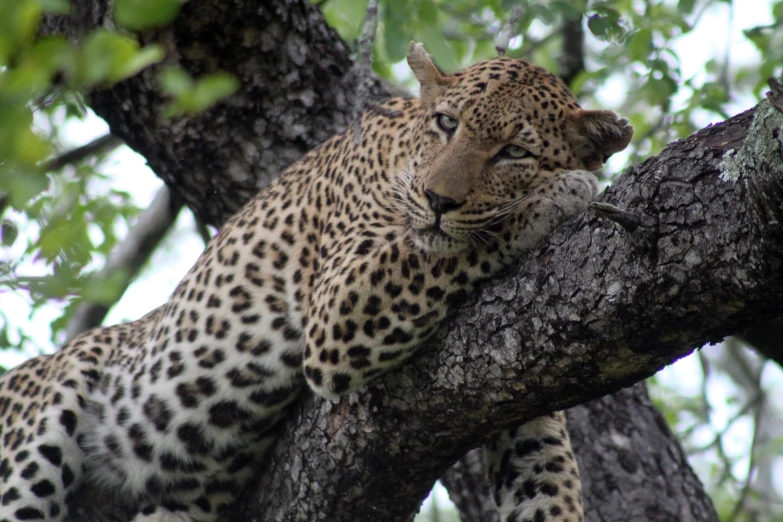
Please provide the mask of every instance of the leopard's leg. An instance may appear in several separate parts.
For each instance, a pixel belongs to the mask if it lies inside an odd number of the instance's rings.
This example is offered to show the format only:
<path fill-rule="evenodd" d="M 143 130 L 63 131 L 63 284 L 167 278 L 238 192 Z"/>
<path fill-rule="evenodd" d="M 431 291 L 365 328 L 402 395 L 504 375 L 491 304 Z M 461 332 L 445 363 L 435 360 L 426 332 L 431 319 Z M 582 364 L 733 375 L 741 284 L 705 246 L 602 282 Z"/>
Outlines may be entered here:
<path fill-rule="evenodd" d="M 581 484 L 577 465 L 566 428 L 566 419 L 563 411 L 541 417 L 521 426 L 504 431 L 486 443 L 484 447 L 485 462 L 494 499 L 498 507 L 501 521 L 532 520 L 552 522 L 583 522 L 583 511 L 581 495 Z"/>
<path fill-rule="evenodd" d="M 83 417 L 82 407 L 83 397 L 75 388 L 63 388 L 59 391 L 43 394 L 38 400 L 20 407 L 23 403 L 13 396 L 0 394 L 0 409 L 12 417 L 17 413 L 17 422 L 0 427 L 0 438 L 4 442 L 0 453 L 0 521 L 42 520 L 56 522 L 63 520 L 67 512 L 66 497 L 81 479 L 83 455 L 77 441 L 77 429 Z M 13 380 L 13 375 L 9 375 L 6 384 Z"/>
<path fill-rule="evenodd" d="M 260 433 L 250 441 L 236 450 L 215 455 L 215 471 L 203 480 L 198 488 L 183 491 L 178 494 L 174 493 L 175 488 L 156 502 L 143 505 L 132 522 L 212 522 L 218 519 L 224 508 L 233 503 L 253 478 L 264 471 L 259 469 L 258 464 L 278 437 L 285 424 L 285 409 L 265 417 L 260 424 L 251 421 L 241 427 L 244 432 L 255 432 Z"/>

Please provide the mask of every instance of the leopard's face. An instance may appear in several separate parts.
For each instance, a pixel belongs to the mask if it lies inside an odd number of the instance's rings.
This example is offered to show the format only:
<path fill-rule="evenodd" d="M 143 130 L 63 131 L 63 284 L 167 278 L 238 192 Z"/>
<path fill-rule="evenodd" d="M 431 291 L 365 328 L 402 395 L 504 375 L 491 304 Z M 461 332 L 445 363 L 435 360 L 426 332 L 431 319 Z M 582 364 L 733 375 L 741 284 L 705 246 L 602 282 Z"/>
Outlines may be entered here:
<path fill-rule="evenodd" d="M 516 213 L 523 202 L 545 181 L 563 170 L 596 170 L 613 151 L 626 147 L 631 130 L 613 147 L 597 150 L 583 127 L 585 115 L 606 111 L 583 111 L 570 91 L 557 77 L 543 69 L 523 61 L 503 58 L 480 63 L 451 76 L 444 76 L 430 63 L 418 64 L 422 58 L 412 46 L 409 56 L 412 68 L 422 84 L 420 115 L 411 141 L 414 148 L 408 167 L 399 177 L 397 194 L 402 203 L 407 227 L 413 244 L 422 251 L 441 254 L 457 253 L 482 243 L 491 244 L 500 232 L 505 218 Z"/>

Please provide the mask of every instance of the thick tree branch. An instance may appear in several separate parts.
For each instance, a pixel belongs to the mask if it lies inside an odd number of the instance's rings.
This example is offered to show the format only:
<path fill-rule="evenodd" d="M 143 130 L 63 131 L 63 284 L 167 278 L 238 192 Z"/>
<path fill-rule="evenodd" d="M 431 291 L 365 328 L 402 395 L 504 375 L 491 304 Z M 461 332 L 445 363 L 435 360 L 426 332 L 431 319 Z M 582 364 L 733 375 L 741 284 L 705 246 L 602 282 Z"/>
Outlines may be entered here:
<path fill-rule="evenodd" d="M 779 317 L 762 324 L 756 325 L 742 332 L 738 336 L 761 354 L 766 357 L 774 361 L 783 368 L 783 318 Z"/>

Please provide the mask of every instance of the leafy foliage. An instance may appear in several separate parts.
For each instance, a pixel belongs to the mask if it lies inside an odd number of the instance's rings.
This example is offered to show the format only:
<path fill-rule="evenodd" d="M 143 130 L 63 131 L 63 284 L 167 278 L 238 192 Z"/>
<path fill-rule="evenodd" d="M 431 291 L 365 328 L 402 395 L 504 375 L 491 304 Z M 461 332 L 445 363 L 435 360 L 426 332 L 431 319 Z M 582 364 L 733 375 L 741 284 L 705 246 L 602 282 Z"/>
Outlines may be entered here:
<path fill-rule="evenodd" d="M 684 40 L 690 42 L 705 16 L 713 20 L 721 10 L 727 12 L 723 24 L 731 23 L 730 2 L 713 0 L 681 0 L 677 2 L 645 2 L 629 0 L 585 1 L 485 0 L 477 3 L 471 0 L 382 0 L 378 35 L 374 51 L 374 68 L 379 75 L 392 79 L 398 76 L 395 64 L 403 60 L 409 40 L 422 41 L 440 66 L 446 70 L 453 70 L 496 55 L 494 40 L 513 7 L 520 7 L 522 13 L 514 32 L 522 36 L 514 40 L 508 55 L 530 60 L 554 71 L 561 70 L 564 22 L 581 16 L 585 18 L 587 68 L 573 80 L 571 87 L 585 104 L 615 109 L 630 117 L 637 132 L 629 154 L 632 162 L 658 152 L 672 140 L 688 136 L 710 121 L 725 119 L 739 108 L 729 109 L 733 92 L 750 89 L 757 100 L 762 94 L 768 77 L 780 75 L 783 70 L 783 1 L 770 6 L 773 23 L 746 29 L 743 34 L 758 50 L 757 61 L 732 64 L 727 53 L 710 55 L 699 72 L 683 64 L 682 47 Z M 346 41 L 352 41 L 359 35 L 366 2 L 350 0 L 326 0 L 319 3 L 326 18 Z M 608 86 L 621 85 L 622 93 L 608 92 Z"/>
<path fill-rule="evenodd" d="M 160 45 L 141 46 L 132 34 L 100 30 L 88 34 L 79 45 L 60 36 L 35 37 L 40 19 L 47 14 L 66 14 L 71 6 L 65 0 L 18 0 L 0 3 L 0 115 L 0 214 L 3 218 L 0 257 L 0 295 L 12 293 L 23 295 L 33 312 L 54 300 L 69 304 L 64 315 L 51 323 L 54 336 L 61 332 L 80 299 L 109 305 L 117 301 L 125 286 L 125 274 L 119 272 L 97 281 L 93 272 L 115 247 L 139 209 L 129 193 L 113 188 L 100 166 L 105 152 L 62 164 L 54 159 L 70 146 L 60 133 L 70 119 L 83 119 L 90 116 L 83 95 L 93 89 L 109 86 L 162 61 L 165 53 Z M 163 118 L 204 110 L 237 89 L 237 80 L 220 72 L 194 80 L 181 70 L 165 67 L 157 76 L 172 98 Z M 116 0 L 114 14 L 118 26 L 136 30 L 164 25 L 175 17 L 181 0 Z M 22 348 L 29 340 L 28 333 L 9 325 L 6 315 L 0 309 L 0 348 Z"/>

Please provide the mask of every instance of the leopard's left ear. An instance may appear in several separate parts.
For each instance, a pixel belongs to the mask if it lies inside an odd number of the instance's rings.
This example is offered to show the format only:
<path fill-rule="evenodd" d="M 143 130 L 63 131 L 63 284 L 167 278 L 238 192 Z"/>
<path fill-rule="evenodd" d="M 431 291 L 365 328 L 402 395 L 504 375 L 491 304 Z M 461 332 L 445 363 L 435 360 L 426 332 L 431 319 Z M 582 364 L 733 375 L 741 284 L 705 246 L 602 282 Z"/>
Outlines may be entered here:
<path fill-rule="evenodd" d="M 630 142 L 633 135 L 633 128 L 626 119 L 621 119 L 614 112 L 606 110 L 587 110 L 579 109 L 567 116 L 570 123 L 568 131 L 570 140 L 574 145 L 576 153 L 581 157 L 586 168 L 590 170 L 596 170 L 602 167 L 606 160 L 613 154 L 626 148 Z"/>
<path fill-rule="evenodd" d="M 457 81 L 454 77 L 444 75 L 435 65 L 426 50 L 423 44 L 411 41 L 408 46 L 407 61 L 413 73 L 420 83 L 421 87 L 420 92 L 420 98 L 422 106 L 430 108 L 446 86 L 452 85 Z"/>

